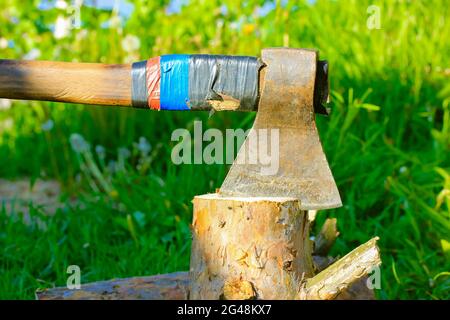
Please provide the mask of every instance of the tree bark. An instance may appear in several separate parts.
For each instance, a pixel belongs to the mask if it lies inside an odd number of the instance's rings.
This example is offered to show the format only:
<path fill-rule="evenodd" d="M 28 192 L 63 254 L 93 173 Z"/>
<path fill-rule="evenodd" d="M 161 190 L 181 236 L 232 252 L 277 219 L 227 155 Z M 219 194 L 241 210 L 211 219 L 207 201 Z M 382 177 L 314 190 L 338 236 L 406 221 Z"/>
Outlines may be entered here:
<path fill-rule="evenodd" d="M 194 212 L 192 230 L 193 237 L 190 274 L 190 299 L 294 299 L 298 296 L 301 280 L 313 276 L 313 268 L 307 211 L 301 210 L 299 201 L 292 198 L 255 198 L 221 197 L 215 193 L 194 197 Z"/>

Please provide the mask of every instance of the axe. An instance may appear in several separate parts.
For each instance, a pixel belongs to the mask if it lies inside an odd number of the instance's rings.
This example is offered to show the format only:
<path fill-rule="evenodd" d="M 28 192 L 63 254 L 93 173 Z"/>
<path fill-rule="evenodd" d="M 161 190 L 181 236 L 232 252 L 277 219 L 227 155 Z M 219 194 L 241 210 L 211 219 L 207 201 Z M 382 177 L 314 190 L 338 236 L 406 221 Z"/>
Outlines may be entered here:
<path fill-rule="evenodd" d="M 323 104 L 328 101 L 328 64 L 318 59 L 318 52 L 313 50 L 284 48 L 271 48 L 262 50 L 261 58 L 242 56 L 210 55 L 166 55 L 131 64 L 110 64 L 34 61 L 0 60 L 0 98 L 53 101 L 85 104 L 125 106 L 158 110 L 201 110 L 258 111 L 255 121 L 220 189 L 220 194 L 226 196 L 259 197 L 292 197 L 300 200 L 303 210 L 341 207 L 341 199 L 321 145 L 315 122 L 315 113 L 328 114 Z M 250 140 L 262 130 L 278 133 L 278 171 L 264 175 L 264 164 L 260 161 L 249 161 L 258 158 L 260 148 L 275 149 L 262 138 L 255 143 Z"/>

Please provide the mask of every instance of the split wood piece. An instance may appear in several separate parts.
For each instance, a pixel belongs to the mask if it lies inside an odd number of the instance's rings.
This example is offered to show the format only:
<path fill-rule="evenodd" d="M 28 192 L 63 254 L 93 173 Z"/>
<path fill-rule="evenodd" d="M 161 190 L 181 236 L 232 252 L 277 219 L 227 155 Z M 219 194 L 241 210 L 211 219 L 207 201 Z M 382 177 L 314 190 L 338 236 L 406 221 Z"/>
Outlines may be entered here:
<path fill-rule="evenodd" d="M 307 211 L 301 210 L 299 201 L 293 198 L 269 197 L 260 198 L 230 197 L 223 197 L 217 194 L 209 194 L 194 197 L 194 212 L 192 229 L 193 237 L 190 270 L 190 299 L 293 299 L 298 298 L 301 280 L 313 276 L 312 247 L 309 237 L 309 224 Z"/>
<path fill-rule="evenodd" d="M 301 291 L 300 299 L 317 300 L 327 300 L 336 298 L 342 292 L 343 292 L 353 284 L 371 272 L 374 267 L 381 264 L 379 250 L 376 244 L 378 237 L 375 237 L 364 244 L 358 247 L 336 262 L 312 278 L 307 280 Z"/>
<path fill-rule="evenodd" d="M 314 246 L 314 254 L 321 256 L 326 256 L 336 240 L 339 235 L 339 233 L 336 226 L 337 222 L 337 218 L 328 218 L 324 223 L 319 234 L 315 237 Z"/>
<path fill-rule="evenodd" d="M 310 222 L 311 226 L 313 226 L 313 224 L 316 218 L 317 214 L 320 211 L 316 210 L 308 210 L 308 218 Z"/>
<path fill-rule="evenodd" d="M 313 261 L 317 272 L 320 272 L 325 269 L 337 260 L 337 259 L 328 255 L 330 249 L 339 235 L 336 225 L 337 220 L 334 218 L 328 218 L 324 223 L 319 233 L 315 238 L 314 245 L 314 250 Z M 334 298 L 338 300 L 375 300 L 374 290 L 369 288 L 367 285 L 368 276 L 365 276 L 356 281 L 346 289 L 341 292 Z M 311 209 L 309 215 L 311 222 Z"/>
<path fill-rule="evenodd" d="M 54 288 L 36 292 L 36 298 L 39 300 L 186 300 L 188 297 L 189 278 L 187 272 L 177 272 L 175 273 L 165 274 L 146 277 L 137 277 L 125 279 L 117 279 L 90 283 L 81 286 L 81 289 L 69 289 L 66 287 Z"/>

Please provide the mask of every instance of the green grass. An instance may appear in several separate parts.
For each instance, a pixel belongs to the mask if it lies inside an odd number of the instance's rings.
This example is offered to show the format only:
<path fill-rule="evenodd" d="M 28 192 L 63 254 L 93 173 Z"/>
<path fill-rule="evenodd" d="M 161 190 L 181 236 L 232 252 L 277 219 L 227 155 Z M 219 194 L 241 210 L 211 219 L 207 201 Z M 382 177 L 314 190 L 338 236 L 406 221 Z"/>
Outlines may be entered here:
<path fill-rule="evenodd" d="M 84 30 L 73 30 L 67 38 L 54 40 L 48 27 L 63 10 L 42 11 L 14 0 L 8 0 L 0 18 L 0 38 L 14 40 L 16 46 L 0 50 L 1 58 L 19 58 L 37 46 L 41 51 L 40 59 L 118 62 L 143 59 L 159 54 L 201 52 L 258 55 L 261 48 L 271 46 L 316 47 L 330 63 L 331 86 L 333 91 L 332 114 L 329 118 L 318 117 L 317 121 L 324 147 L 344 203 L 342 208 L 318 213 L 318 226 L 328 216 L 337 217 L 341 235 L 331 253 L 342 255 L 376 235 L 380 237 L 382 260 L 382 287 L 376 293 L 380 299 L 450 299 L 450 293 L 450 151 L 450 42 L 449 9 L 446 1 L 317 1 L 314 5 L 290 3 L 278 6 L 265 17 L 255 16 L 254 9 L 264 1 L 249 1 L 238 7 L 229 0 L 226 14 L 221 14 L 219 0 L 186 4 L 178 14 L 165 15 L 165 2 L 136 1 L 136 11 L 122 28 L 99 29 L 114 13 L 86 7 L 81 12 Z M 191 201 L 194 195 L 214 191 L 222 182 L 228 169 L 223 165 L 175 165 L 170 162 L 171 132 L 177 128 L 192 128 L 194 119 L 202 119 L 204 128 L 249 128 L 254 115 L 217 112 L 211 117 L 203 113 L 170 113 L 34 102 L 14 102 L 12 109 L 0 111 L 0 177 L 55 177 L 64 183 L 67 195 L 61 201 L 64 207 L 50 217 L 40 209 L 30 204 L 31 223 L 23 223 L 20 212 L 0 211 L 0 298 L 32 298 L 36 288 L 65 285 L 67 265 L 78 264 L 82 271 L 82 282 L 184 270 L 189 266 Z M 367 30 L 367 8 L 371 3 L 381 7 L 381 30 Z M 92 146 L 91 150 L 76 154 L 72 149 L 68 138 L 75 132 L 82 134 Z M 120 40 L 129 34 L 137 35 L 142 42 L 138 51 L 125 52 Z M 149 154 L 142 154 L 132 143 L 145 136 L 153 147 Z M 100 143 L 107 151 L 104 161 L 92 150 Z M 120 146 L 131 150 L 131 156 L 122 160 L 117 151 Z M 123 164 L 110 173 L 107 163 L 112 159 Z M 41 127 L 49 118 L 55 123 L 52 130 L 44 131 Z M 6 119 L 13 119 L 13 127 L 7 128 L 5 124 Z M 18 24 L 11 23 L 11 15 L 20 19 Z M 68 200 L 78 198 L 74 205 Z"/>

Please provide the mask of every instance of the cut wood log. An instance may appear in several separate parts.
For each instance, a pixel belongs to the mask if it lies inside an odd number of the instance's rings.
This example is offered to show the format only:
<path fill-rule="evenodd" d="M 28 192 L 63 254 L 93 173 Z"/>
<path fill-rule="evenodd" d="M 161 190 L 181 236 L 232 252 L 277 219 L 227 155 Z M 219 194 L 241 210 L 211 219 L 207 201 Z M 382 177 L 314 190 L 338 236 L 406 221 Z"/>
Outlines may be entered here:
<path fill-rule="evenodd" d="M 293 299 L 298 298 L 301 280 L 313 276 L 312 247 L 309 237 L 309 224 L 307 211 L 301 210 L 299 201 L 292 198 L 258 198 L 222 197 L 216 193 L 194 197 L 194 212 L 192 228 L 193 237 L 190 270 L 190 299 Z"/>
<path fill-rule="evenodd" d="M 375 237 L 352 251 L 312 278 L 307 280 L 301 291 L 300 299 L 317 300 L 327 300 L 336 298 L 340 293 L 345 291 L 353 284 L 365 276 L 372 271 L 374 267 L 381 264 L 379 250 L 376 244 L 378 237 Z"/>
<path fill-rule="evenodd" d="M 37 300 L 186 300 L 188 297 L 188 283 L 189 281 L 187 272 L 177 272 L 175 273 L 165 274 L 146 277 L 137 277 L 125 279 L 117 279 L 90 283 L 81 286 L 81 289 L 69 289 L 66 287 L 47 289 L 35 292 Z"/>
<path fill-rule="evenodd" d="M 187 300 L 189 287 L 189 272 L 177 272 L 175 273 L 144 277 L 132 278 L 95 282 L 83 285 L 80 290 L 67 289 L 66 287 L 51 288 L 36 292 L 36 299 L 41 300 L 144 300 Z M 349 300 L 374 299 L 373 292 L 367 289 L 365 285 L 365 278 L 363 278 L 350 287 L 350 288 L 337 296 L 336 299 Z"/>

